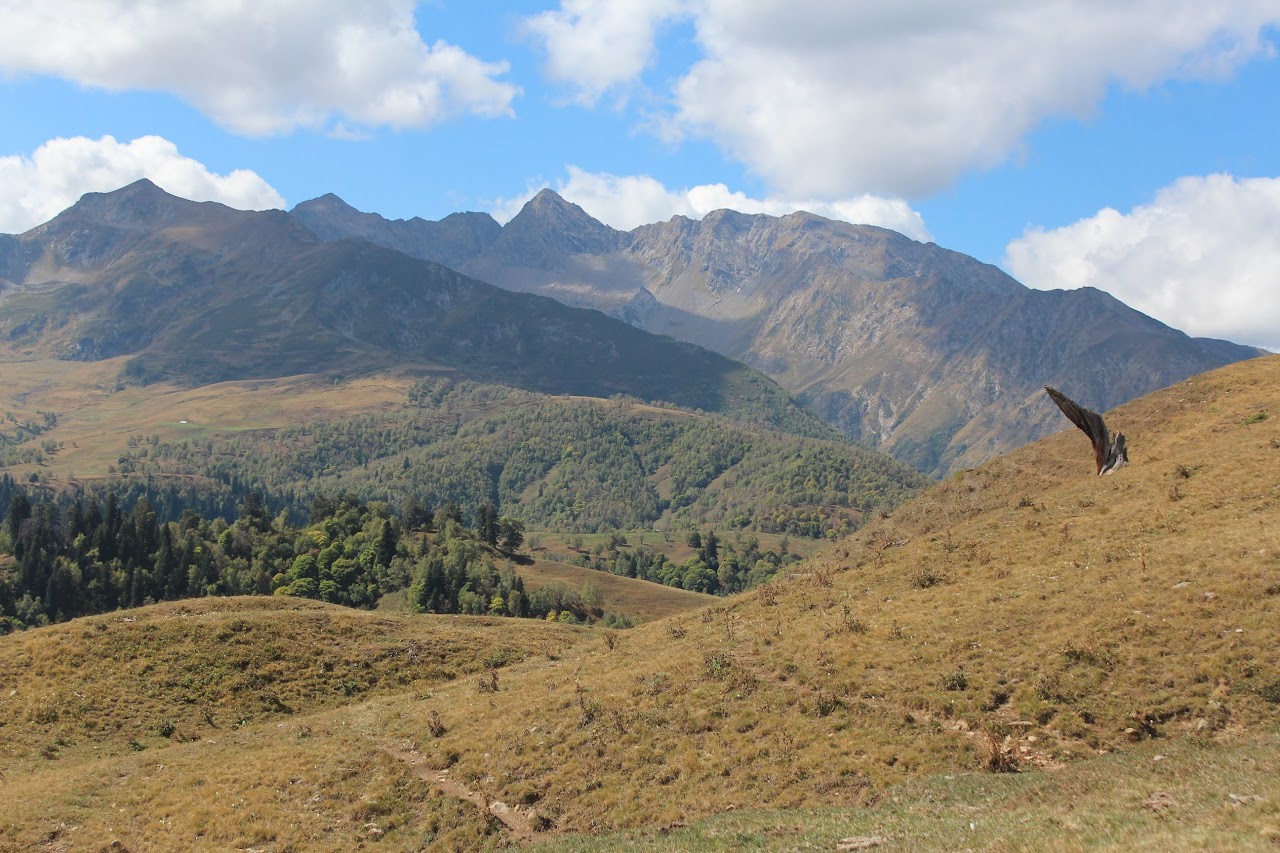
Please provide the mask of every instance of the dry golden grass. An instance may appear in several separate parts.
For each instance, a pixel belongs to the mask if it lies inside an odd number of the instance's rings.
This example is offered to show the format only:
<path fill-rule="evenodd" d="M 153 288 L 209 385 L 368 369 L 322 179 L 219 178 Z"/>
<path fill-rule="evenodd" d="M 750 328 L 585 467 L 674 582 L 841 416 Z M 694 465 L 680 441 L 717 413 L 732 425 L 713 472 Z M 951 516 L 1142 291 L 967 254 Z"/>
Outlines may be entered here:
<path fill-rule="evenodd" d="M 1280 357 L 1229 367 L 1119 408 L 1107 420 L 1130 436 L 1132 465 L 1107 478 L 1096 478 L 1087 440 L 1074 428 L 946 482 L 760 590 L 629 631 L 558 633 L 556 646 L 500 671 L 378 695 L 366 702 L 247 724 L 227 734 L 96 760 L 71 748 L 35 758 L 0 782 L 6 824 L 0 837 L 15 847 L 57 831 L 79 842 L 118 839 L 131 848 L 354 846 L 372 822 L 392 849 L 411 849 L 428 841 L 461 849 L 502 843 L 505 836 L 479 812 L 429 790 L 395 755 L 408 749 L 467 789 L 529 809 L 552 831 L 598 832 L 646 826 L 645 833 L 729 810 L 843 808 L 840 812 L 788 811 L 800 836 L 813 824 L 815 844 L 841 830 L 822 814 L 874 829 L 867 816 L 889 813 L 885 791 L 903 791 L 920 827 L 939 814 L 947 831 L 897 849 L 964 846 L 963 822 L 928 798 L 968 785 L 974 824 L 1001 792 L 1031 791 L 1039 800 L 1003 823 L 1007 832 L 973 838 L 998 849 L 1069 849 L 1078 824 L 1095 843 L 1142 848 L 1147 817 L 1121 825 L 1100 798 L 1080 793 L 1076 812 L 1069 801 L 1112 762 L 1133 771 L 1116 791 L 1119 811 L 1166 809 L 1158 844 L 1225 849 L 1217 840 L 1278 834 L 1274 786 L 1235 790 L 1231 783 L 1250 749 L 1261 766 L 1275 767 L 1280 684 Z M 1166 789 L 1173 804 L 1145 806 L 1152 778 L 1128 762 L 1153 762 L 1156 752 L 1173 756 L 1177 784 L 1192 784 L 1202 762 L 1213 789 Z M 755 820 L 724 815 L 716 825 L 749 834 L 781 817 L 775 812 Z M 993 744 L 1026 775 L 986 774 Z M 498 626 L 536 638 L 543 626 L 509 620 Z M 1243 823 L 1210 810 L 1259 808 Z M 92 635 L 91 619 L 58 629 Z M 689 847 L 734 848 L 690 837 Z M 1265 797 L 1238 805 L 1227 794 Z M 362 790 L 379 805 L 357 808 Z M 170 825 L 156 829 L 157 803 Z M 783 836 L 759 846 L 787 849 Z"/>
<path fill-rule="evenodd" d="M 492 617 L 411 616 L 365 612 L 288 596 L 193 599 L 85 618 L 0 638 L 0 749 L 8 775 L 42 772 L 53 759 L 73 761 L 214 737 L 258 721 L 281 720 L 389 694 L 415 694 L 450 681 L 572 645 L 590 634 L 583 629 Z"/>
<path fill-rule="evenodd" d="M 377 730 L 362 724 L 359 713 L 308 716 L 305 722 L 262 723 L 212 733 L 200 740 L 95 760 L 53 761 L 41 774 L 7 777 L 0 786 L 5 805 L 0 820 L 0 850 L 28 850 L 354 850 L 374 841 L 389 849 L 420 849 L 432 843 L 459 850 L 477 849 L 496 835 L 489 819 L 467 803 L 432 795 L 429 786 L 386 750 Z"/>
<path fill-rule="evenodd" d="M 617 614 L 624 614 L 638 622 L 649 622 L 710 605 L 719 600 L 715 596 L 689 591 L 639 579 L 618 576 L 605 572 L 550 560 L 535 560 L 515 567 L 529 591 L 555 583 L 561 583 L 571 590 L 581 593 L 588 583 L 594 584 L 601 596 L 603 610 Z"/>
<path fill-rule="evenodd" d="M 0 850 L 95 849 L 124 838 L 128 849 L 222 849 L 242 847 L 346 850 L 375 839 L 413 850 L 429 839 L 465 850 L 496 834 L 492 821 L 467 804 L 429 795 L 430 789 L 402 762 L 392 757 L 375 712 L 380 696 L 422 700 L 452 680 L 497 679 L 503 667 L 533 657 L 546 660 L 592 635 L 585 629 L 530 620 L 370 613 L 292 598 L 228 598 L 174 602 L 98 616 L 0 638 L 0 802 Z M 325 713 L 334 708 L 351 710 L 333 718 Z"/>
<path fill-rule="evenodd" d="M 1052 766 L 1154 737 L 1223 737 L 1277 721 L 1280 578 L 1280 428 L 1259 412 L 1280 412 L 1280 357 L 1227 368 L 1121 408 L 1109 420 L 1130 435 L 1134 463 L 1114 476 L 1096 478 L 1086 438 L 1072 429 L 970 473 L 957 476 L 772 586 L 704 612 L 627 632 L 610 651 L 603 643 L 574 650 L 551 672 L 507 676 L 502 720 L 490 718 L 464 690 L 436 703 L 407 706 L 398 727 L 408 737 L 421 733 L 420 716 L 438 710 L 451 732 L 422 746 L 460 777 L 490 783 L 501 796 L 534 799 L 565 828 L 588 830 L 676 821 L 733 807 L 857 803 L 885 784 L 921 774 L 979 768 L 988 758 L 984 729 L 1009 733 L 1011 754 L 1023 767 Z"/>
<path fill-rule="evenodd" d="M 54 411 L 58 416 L 58 425 L 30 442 L 35 447 L 50 439 L 62 445 L 43 470 L 33 465 L 14 466 L 7 470 L 16 477 L 40 470 L 59 478 L 104 476 L 128 445 L 128 437 L 158 435 L 166 441 L 198 437 L 212 433 L 275 428 L 340 417 L 402 404 L 412 378 L 396 374 L 357 377 L 335 385 L 332 379 L 307 375 L 267 380 L 245 380 L 188 388 L 162 383 L 145 386 L 116 386 L 125 358 L 96 362 L 67 362 L 50 359 L 0 362 L 0 414 L 11 411 L 21 419 L 35 419 L 35 410 Z"/>
<path fill-rule="evenodd" d="M 1137 746 L 1123 753 L 1088 758 L 1057 770 L 1004 774 L 962 773 L 925 777 L 893 786 L 866 808 L 817 807 L 785 810 L 741 809 L 690 822 L 684 827 L 646 828 L 603 835 L 558 835 L 536 843 L 532 849 L 568 853 L 623 851 L 780 851 L 857 849 L 851 841 L 879 839 L 874 851 L 1010 851 L 1148 850 L 1273 851 L 1280 838 L 1280 738 L 1274 733 L 1245 736 L 1227 744 L 1188 739 Z"/>

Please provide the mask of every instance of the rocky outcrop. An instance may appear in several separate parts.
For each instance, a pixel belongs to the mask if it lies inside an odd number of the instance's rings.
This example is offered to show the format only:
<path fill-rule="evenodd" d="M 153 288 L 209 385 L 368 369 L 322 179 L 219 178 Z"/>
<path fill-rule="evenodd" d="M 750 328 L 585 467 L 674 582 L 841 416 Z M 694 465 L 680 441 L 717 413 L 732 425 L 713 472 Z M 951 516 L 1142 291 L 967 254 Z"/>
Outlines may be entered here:
<path fill-rule="evenodd" d="M 488 248 L 501 235 L 502 227 L 486 213 L 453 213 L 438 222 L 416 218 L 405 220 L 389 220 L 375 213 L 365 213 L 357 210 L 332 193 L 298 204 L 290 211 L 291 215 L 320 239 L 326 241 L 351 238 L 360 239 L 454 268 L 459 267 Z"/>

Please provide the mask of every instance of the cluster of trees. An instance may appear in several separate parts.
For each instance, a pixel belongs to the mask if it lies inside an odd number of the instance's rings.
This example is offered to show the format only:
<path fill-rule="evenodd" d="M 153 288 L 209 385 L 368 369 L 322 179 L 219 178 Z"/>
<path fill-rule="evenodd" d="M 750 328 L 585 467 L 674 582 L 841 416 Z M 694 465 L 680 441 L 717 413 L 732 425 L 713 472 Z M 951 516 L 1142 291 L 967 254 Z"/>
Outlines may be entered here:
<path fill-rule="evenodd" d="M 175 521 L 164 521 L 145 494 L 128 507 L 112 491 L 101 502 L 97 495 L 80 495 L 62 502 L 32 500 L 32 493 L 8 477 L 0 478 L 0 492 L 8 498 L 0 530 L 0 628 L 25 627 L 164 600 L 213 595 L 272 594 L 306 597 L 357 607 L 372 607 L 384 593 L 410 588 L 410 601 L 418 610 L 440 613 L 483 613 L 544 618 L 549 614 L 583 620 L 602 616 L 566 594 L 528 593 L 509 565 L 499 570 L 493 558 L 521 546 L 523 529 L 518 521 L 500 517 L 491 502 L 478 505 L 465 526 L 462 511 L 454 504 L 434 512 L 418 501 L 402 519 L 384 502 L 365 503 L 353 495 L 315 498 L 305 525 L 294 525 L 284 510 L 273 516 L 262 496 L 250 492 L 234 520 L 208 519 L 187 508 Z"/>
<path fill-rule="evenodd" d="M 620 399 L 608 401 L 556 398 L 502 386 L 434 379 L 413 385 L 401 409 L 268 432 L 165 442 L 142 436 L 120 458 L 118 471 L 156 478 L 197 475 L 215 484 L 246 483 L 303 508 L 318 494 L 353 493 L 366 500 L 384 500 L 404 508 L 412 495 L 434 506 L 491 501 L 532 528 L 583 533 L 646 527 L 665 517 L 669 523 L 753 529 L 809 537 L 837 536 L 854 528 L 864 511 L 898 503 L 926 482 L 921 475 L 882 455 L 846 442 L 763 431 L 715 416 L 696 417 Z"/>
<path fill-rule="evenodd" d="M 581 553 L 576 559 L 575 564 L 621 576 L 637 578 L 697 592 L 728 595 L 747 590 L 767 581 L 782 568 L 802 558 L 790 552 L 785 536 L 775 550 L 762 550 L 756 536 L 735 535 L 731 540 L 721 540 L 713 529 L 705 533 L 695 530 L 689 533 L 687 543 L 695 553 L 683 562 L 675 562 L 648 545 L 630 546 L 625 537 L 618 533 L 610 534 L 591 554 Z"/>
<path fill-rule="evenodd" d="M 21 446 L 57 425 L 57 414 L 51 411 L 36 410 L 39 421 L 33 419 L 21 420 L 12 412 L 6 412 L 0 423 L 0 466 L 29 463 L 42 464 L 48 455 L 56 453 L 59 447 L 57 442 L 50 440 L 44 441 L 38 446 Z"/>

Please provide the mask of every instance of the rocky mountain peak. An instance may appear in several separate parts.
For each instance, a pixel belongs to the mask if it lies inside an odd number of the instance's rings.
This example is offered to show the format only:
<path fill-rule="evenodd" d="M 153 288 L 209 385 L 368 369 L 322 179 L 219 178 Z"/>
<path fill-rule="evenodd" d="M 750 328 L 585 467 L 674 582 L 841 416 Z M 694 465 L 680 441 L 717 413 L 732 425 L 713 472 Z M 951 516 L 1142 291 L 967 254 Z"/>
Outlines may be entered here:
<path fill-rule="evenodd" d="M 618 244 L 621 233 L 590 216 L 579 206 L 568 201 L 550 189 L 543 189 L 528 202 L 504 228 L 492 251 L 498 258 L 507 258 L 525 265 L 549 269 L 559 268 L 570 255 L 607 253 L 614 250 Z"/>
<path fill-rule="evenodd" d="M 502 227 L 486 213 L 454 213 L 437 222 L 420 218 L 391 220 L 376 213 L 362 212 L 332 193 L 299 203 L 290 211 L 290 215 L 321 240 L 327 241 L 348 238 L 356 238 L 451 267 L 458 267 L 482 251 L 498 237 Z"/>
<path fill-rule="evenodd" d="M 282 239 L 315 240 L 282 210 L 241 211 L 217 202 L 195 202 L 172 195 L 145 178 L 117 190 L 103 193 L 86 193 L 72 206 L 48 222 L 27 232 L 18 239 L 27 245 L 28 254 L 33 246 L 41 245 L 49 252 L 51 261 L 69 269 L 84 270 L 97 269 L 117 261 L 144 238 L 162 234 L 166 240 L 206 248 L 238 231 L 241 239 L 268 248 Z"/>
<path fill-rule="evenodd" d="M 549 188 L 542 188 L 530 201 L 526 203 L 526 206 L 541 207 L 552 206 L 577 207 Z"/>
<path fill-rule="evenodd" d="M 532 227 L 551 227 L 563 229 L 583 235 L 597 235 L 616 234 L 617 232 L 590 216 L 578 205 L 568 201 L 549 188 L 538 192 L 508 224 L 507 229 L 515 225 L 517 230 Z"/>
<path fill-rule="evenodd" d="M 376 214 L 363 214 L 340 197 L 333 193 L 327 193 L 319 197 L 304 201 L 295 206 L 290 212 L 296 215 L 301 211 L 329 214 L 350 214 L 376 216 Z"/>
<path fill-rule="evenodd" d="M 88 221 L 97 224 L 134 231 L 152 230 L 163 226 L 198 204 L 169 194 L 148 179 L 143 178 L 118 190 L 102 193 L 86 193 L 71 207 L 40 228 L 51 228 L 69 220 L 79 222 Z"/>
<path fill-rule="evenodd" d="M 306 227 L 322 240 L 340 239 L 344 237 L 357 237 L 379 243 L 376 237 L 377 231 L 390 225 L 389 221 L 379 214 L 360 211 L 335 194 L 328 193 L 319 197 L 299 203 L 290 212 L 291 216 Z"/>

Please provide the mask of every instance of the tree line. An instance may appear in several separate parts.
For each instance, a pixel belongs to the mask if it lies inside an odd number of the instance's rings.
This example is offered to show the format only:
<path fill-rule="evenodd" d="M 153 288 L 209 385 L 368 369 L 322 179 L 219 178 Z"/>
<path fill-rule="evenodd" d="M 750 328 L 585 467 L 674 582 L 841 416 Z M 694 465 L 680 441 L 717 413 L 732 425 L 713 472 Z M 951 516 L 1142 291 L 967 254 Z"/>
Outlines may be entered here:
<path fill-rule="evenodd" d="M 694 528 L 687 534 L 686 542 L 695 553 L 680 563 L 644 543 L 633 547 L 621 533 L 610 534 L 589 553 L 580 553 L 571 561 L 577 565 L 621 576 L 641 579 L 687 590 L 717 595 L 731 595 L 765 583 L 784 567 L 800 560 L 800 556 L 791 552 L 784 536 L 776 550 L 762 549 L 756 536 L 736 534 L 730 539 L 722 540 L 713 529 L 704 533 Z"/>
<path fill-rule="evenodd" d="M 115 493 L 79 495 L 68 501 L 41 500 L 7 476 L 0 479 L 0 496 L 7 498 L 0 534 L 0 632 L 167 600 L 204 596 L 276 594 L 302 597 L 370 609 L 387 593 L 406 589 L 410 606 L 421 612 L 483 614 L 582 621 L 607 617 L 615 624 L 625 618 L 591 607 L 563 587 L 528 591 L 508 560 L 500 568 L 495 560 L 511 556 L 523 543 L 523 526 L 519 520 L 501 517 L 492 503 L 482 502 L 467 516 L 453 503 L 434 511 L 417 501 L 400 517 L 384 502 L 366 502 L 351 494 L 313 499 L 306 523 L 294 524 L 285 510 L 273 515 L 264 496 L 250 491 L 232 521 L 184 509 L 177 520 L 165 521 L 145 494 L 127 509 Z"/>

